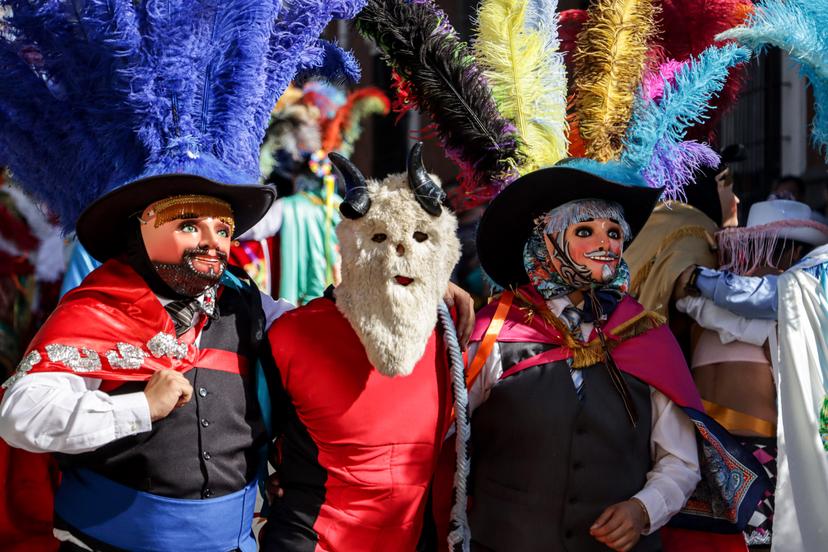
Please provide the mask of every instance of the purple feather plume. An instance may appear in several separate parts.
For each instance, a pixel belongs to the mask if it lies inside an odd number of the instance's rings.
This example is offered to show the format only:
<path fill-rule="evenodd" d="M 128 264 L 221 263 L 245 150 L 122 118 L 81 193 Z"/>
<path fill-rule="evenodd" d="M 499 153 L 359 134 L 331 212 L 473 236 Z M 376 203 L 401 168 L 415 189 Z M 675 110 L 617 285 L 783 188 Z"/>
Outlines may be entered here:
<path fill-rule="evenodd" d="M 706 166 L 712 168 L 718 166 L 720 159 L 719 155 L 707 144 L 694 141 L 685 141 L 674 143 L 668 140 L 661 140 L 655 145 L 652 157 L 648 166 L 641 173 L 650 188 L 664 188 L 662 199 L 684 199 L 682 189 L 693 182 L 698 171 Z"/>

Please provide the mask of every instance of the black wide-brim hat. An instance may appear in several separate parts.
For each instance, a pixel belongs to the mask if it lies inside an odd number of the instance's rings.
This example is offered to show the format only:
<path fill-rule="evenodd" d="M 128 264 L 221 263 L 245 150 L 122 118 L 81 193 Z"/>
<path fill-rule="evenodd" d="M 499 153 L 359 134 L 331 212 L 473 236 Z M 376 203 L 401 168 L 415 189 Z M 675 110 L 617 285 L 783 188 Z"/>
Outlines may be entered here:
<path fill-rule="evenodd" d="M 94 258 L 102 262 L 123 253 L 132 224 L 131 219 L 139 215 L 151 204 L 157 201 L 179 195 L 199 195 L 213 197 L 227 202 L 232 208 L 234 220 L 234 238 L 249 230 L 265 215 L 275 199 L 275 191 L 271 186 L 224 184 L 198 175 L 178 173 L 145 177 L 115 189 L 99 198 L 82 212 L 76 224 L 76 234 L 79 241 Z"/>
<path fill-rule="evenodd" d="M 596 199 L 615 202 L 623 208 L 626 220 L 634 237 L 646 223 L 663 190 L 647 187 L 639 177 L 617 165 L 599 163 L 584 159 L 571 160 L 524 175 L 509 185 L 493 199 L 481 218 L 477 233 L 477 252 L 482 267 L 491 279 L 503 288 L 522 285 L 530 282 L 524 266 L 524 247 L 534 228 L 536 219 L 547 212 L 568 202 L 577 200 Z"/>

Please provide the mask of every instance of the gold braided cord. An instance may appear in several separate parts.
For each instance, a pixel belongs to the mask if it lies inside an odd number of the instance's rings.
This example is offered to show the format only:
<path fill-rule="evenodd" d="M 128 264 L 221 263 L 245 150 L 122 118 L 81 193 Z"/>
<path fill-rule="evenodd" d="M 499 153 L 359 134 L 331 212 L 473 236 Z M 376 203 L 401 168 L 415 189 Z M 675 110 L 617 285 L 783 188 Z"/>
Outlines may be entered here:
<path fill-rule="evenodd" d="M 578 37 L 574 57 L 575 64 L 574 79 L 575 103 L 580 135 L 585 144 L 587 157 L 603 162 L 617 159 L 623 150 L 625 133 L 632 114 L 636 93 L 642 80 L 647 61 L 648 44 L 655 31 L 655 18 L 657 9 L 652 0 L 594 0 L 588 11 L 588 20 Z"/>
<path fill-rule="evenodd" d="M 676 242 L 687 237 L 692 237 L 706 241 L 709 243 L 715 244 L 714 238 L 701 226 L 694 225 L 680 228 L 669 234 L 661 243 L 652 258 L 633 276 L 630 286 L 630 293 L 637 296 L 641 286 L 648 278 L 657 258 L 668 248 L 673 246 Z"/>
<path fill-rule="evenodd" d="M 599 338 L 586 343 L 572 335 L 567 326 L 544 305 L 536 305 L 522 292 L 518 290 L 515 294 L 520 303 L 520 307 L 526 314 L 526 323 L 530 325 L 532 318 L 536 315 L 541 316 L 542 320 L 557 330 L 563 338 L 563 346 L 572 351 L 573 355 L 572 369 L 581 369 L 604 361 L 605 356 Z M 607 341 L 607 346 L 610 352 L 623 342 L 663 325 L 666 321 L 665 317 L 653 311 L 643 311 L 606 333 L 615 338 Z"/>
<path fill-rule="evenodd" d="M 155 216 L 154 224 L 156 228 L 163 224 L 176 220 L 185 219 L 207 217 L 217 218 L 231 227 L 231 235 L 235 225 L 233 213 L 230 204 L 224 201 L 210 196 L 198 195 L 182 195 L 159 200 L 150 206 L 150 217 Z"/>

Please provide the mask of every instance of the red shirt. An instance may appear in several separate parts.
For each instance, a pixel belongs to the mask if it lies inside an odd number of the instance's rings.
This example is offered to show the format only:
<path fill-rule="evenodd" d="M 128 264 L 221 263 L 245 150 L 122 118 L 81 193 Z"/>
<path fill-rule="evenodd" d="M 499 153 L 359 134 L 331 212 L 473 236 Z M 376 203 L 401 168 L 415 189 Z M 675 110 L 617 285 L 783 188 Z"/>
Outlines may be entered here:
<path fill-rule="evenodd" d="M 434 331 L 430 337 L 423 356 L 409 376 L 393 378 L 381 375 L 369 362 L 357 335 L 331 299 L 321 298 L 282 316 L 269 330 L 269 339 L 282 382 L 295 410 L 294 422 L 302 425 L 318 453 L 314 461 L 325 471 L 323 499 L 312 523 L 312 532 L 318 535 L 315 551 L 414 550 L 422 528 L 426 496 L 451 417 L 452 399 L 446 356 L 441 337 Z M 286 502 L 290 503 L 292 482 L 289 474 L 296 472 L 296 466 L 286 467 L 280 476 Z M 268 531 L 291 531 L 279 522 L 274 528 L 272 515 Z M 295 463 L 297 455 L 283 449 L 283 458 Z M 295 537 L 280 542 L 296 543 Z"/>

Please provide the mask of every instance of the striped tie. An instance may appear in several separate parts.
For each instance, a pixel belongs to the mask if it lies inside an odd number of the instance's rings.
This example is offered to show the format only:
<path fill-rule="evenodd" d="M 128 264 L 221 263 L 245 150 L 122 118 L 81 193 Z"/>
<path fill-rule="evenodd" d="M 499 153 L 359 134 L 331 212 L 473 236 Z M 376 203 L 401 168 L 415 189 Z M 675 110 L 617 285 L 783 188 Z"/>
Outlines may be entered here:
<path fill-rule="evenodd" d="M 173 301 L 165 306 L 165 307 L 175 325 L 176 337 L 179 337 L 188 331 L 193 326 L 196 315 L 200 309 L 197 299 L 184 299 Z"/>
<path fill-rule="evenodd" d="M 573 336 L 580 340 L 582 335 L 581 324 L 582 312 L 575 307 L 570 305 L 565 308 L 561 314 L 561 317 L 568 327 Z M 570 365 L 570 374 L 579 400 L 584 400 L 584 379 L 581 371 L 571 368 L 572 359 L 569 359 Z"/>

